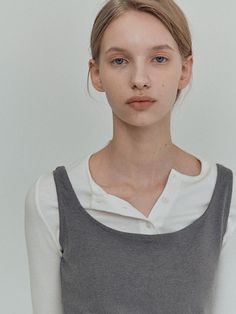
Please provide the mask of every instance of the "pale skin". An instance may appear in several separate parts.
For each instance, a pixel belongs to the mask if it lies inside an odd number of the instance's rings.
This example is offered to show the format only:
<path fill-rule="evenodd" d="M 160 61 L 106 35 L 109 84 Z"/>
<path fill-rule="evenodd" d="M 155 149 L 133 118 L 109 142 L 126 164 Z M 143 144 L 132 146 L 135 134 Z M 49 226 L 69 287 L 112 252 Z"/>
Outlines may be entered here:
<path fill-rule="evenodd" d="M 201 172 L 201 163 L 196 157 L 183 150 L 172 143 L 170 126 L 171 110 L 175 101 L 177 90 L 182 90 L 189 84 L 192 74 L 193 56 L 183 59 L 180 54 L 177 43 L 163 24 L 155 17 L 147 13 L 130 10 L 126 12 L 108 26 L 102 39 L 100 51 L 99 60 L 89 59 L 90 74 L 92 83 L 97 91 L 105 93 L 112 110 L 113 118 L 113 136 L 111 142 L 102 149 L 92 155 L 89 161 L 90 172 L 93 178 L 106 192 L 117 196 L 126 200 L 147 217 L 165 187 L 170 172 L 172 168 L 186 175 L 195 176 Z M 127 99 L 134 96 L 148 96 L 155 99 L 154 105 L 144 110 L 136 110 L 127 104 Z M 161 45 L 167 45 L 171 48 L 156 48 Z M 113 47 L 120 49 L 109 50 Z"/>

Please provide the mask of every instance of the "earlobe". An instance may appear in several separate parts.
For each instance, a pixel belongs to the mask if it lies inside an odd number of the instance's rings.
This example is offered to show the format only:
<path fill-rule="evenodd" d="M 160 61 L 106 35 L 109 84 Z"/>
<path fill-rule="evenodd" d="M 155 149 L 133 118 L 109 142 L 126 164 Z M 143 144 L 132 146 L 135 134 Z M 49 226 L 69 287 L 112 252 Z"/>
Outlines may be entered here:
<path fill-rule="evenodd" d="M 181 77 L 179 83 L 178 89 L 182 90 L 183 89 L 188 85 L 191 79 L 192 73 L 193 58 L 191 54 L 190 56 L 186 58 L 183 62 L 182 67 L 182 72 Z"/>
<path fill-rule="evenodd" d="M 104 90 L 101 79 L 100 78 L 99 67 L 95 60 L 94 59 L 90 59 L 88 63 L 89 67 L 90 79 L 91 77 L 92 84 L 93 86 L 97 91 L 104 92 Z"/>

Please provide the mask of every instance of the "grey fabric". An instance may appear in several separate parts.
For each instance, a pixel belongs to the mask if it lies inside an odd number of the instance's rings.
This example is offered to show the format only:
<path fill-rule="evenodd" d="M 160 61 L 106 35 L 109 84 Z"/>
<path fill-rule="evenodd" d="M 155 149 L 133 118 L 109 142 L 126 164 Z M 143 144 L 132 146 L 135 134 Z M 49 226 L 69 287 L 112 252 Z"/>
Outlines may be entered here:
<path fill-rule="evenodd" d="M 61 274 L 62 301 L 65 314 L 185 314 L 209 314 L 213 285 L 223 238 L 227 225 L 232 192 L 233 174 L 231 170 L 217 163 L 217 178 L 213 194 L 207 209 L 200 217 L 184 228 L 175 232 L 153 235 L 130 233 L 112 229 L 93 218 L 80 203 L 76 195 L 64 166 L 57 167 L 53 172 L 57 193 L 59 209 L 60 227 L 59 239 L 63 252 L 60 268 Z"/>

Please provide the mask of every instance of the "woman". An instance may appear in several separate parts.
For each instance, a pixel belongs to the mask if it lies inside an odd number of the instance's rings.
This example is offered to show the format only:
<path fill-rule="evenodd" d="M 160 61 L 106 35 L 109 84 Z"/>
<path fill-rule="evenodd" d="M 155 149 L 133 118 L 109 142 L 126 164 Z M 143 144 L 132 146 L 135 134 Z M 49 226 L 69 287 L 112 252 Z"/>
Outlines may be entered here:
<path fill-rule="evenodd" d="M 232 200 L 232 184 L 233 174 L 231 170 L 219 164 L 211 164 L 199 156 L 195 156 L 183 150 L 172 142 L 170 127 L 172 109 L 182 90 L 187 87 L 191 79 L 193 61 L 191 37 L 186 19 L 180 8 L 171 0 L 111 0 L 106 3 L 99 13 L 94 23 L 91 38 L 92 57 L 89 61 L 89 70 L 93 86 L 97 91 L 105 93 L 113 114 L 113 138 L 104 148 L 69 166 L 58 167 L 52 172 L 41 176 L 30 188 L 26 201 L 26 236 L 34 313 L 76 314 L 80 313 L 143 314 L 149 313 L 167 314 L 234 313 L 233 307 L 226 309 L 229 303 L 230 281 L 226 269 L 232 261 L 236 261 L 236 256 L 231 246 L 236 238 L 235 195 Z M 235 298 L 232 294 L 230 301 L 232 306 Z"/>

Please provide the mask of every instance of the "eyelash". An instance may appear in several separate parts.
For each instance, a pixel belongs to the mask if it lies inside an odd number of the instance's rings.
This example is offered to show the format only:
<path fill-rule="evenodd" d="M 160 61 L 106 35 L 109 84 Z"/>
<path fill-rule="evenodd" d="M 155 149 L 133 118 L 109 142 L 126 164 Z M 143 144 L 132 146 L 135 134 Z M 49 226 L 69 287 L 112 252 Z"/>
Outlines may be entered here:
<path fill-rule="evenodd" d="M 117 60 L 126 60 L 123 58 L 116 58 L 112 60 L 111 63 L 115 65 L 119 65 L 117 66 L 121 65 L 125 64 L 123 63 L 118 64 L 114 62 Z M 169 59 L 167 57 L 161 56 L 158 56 L 154 57 L 154 59 L 159 58 L 163 58 L 167 61 L 163 62 L 159 62 L 161 63 L 157 62 L 159 64 L 161 64 L 166 63 Z"/>

